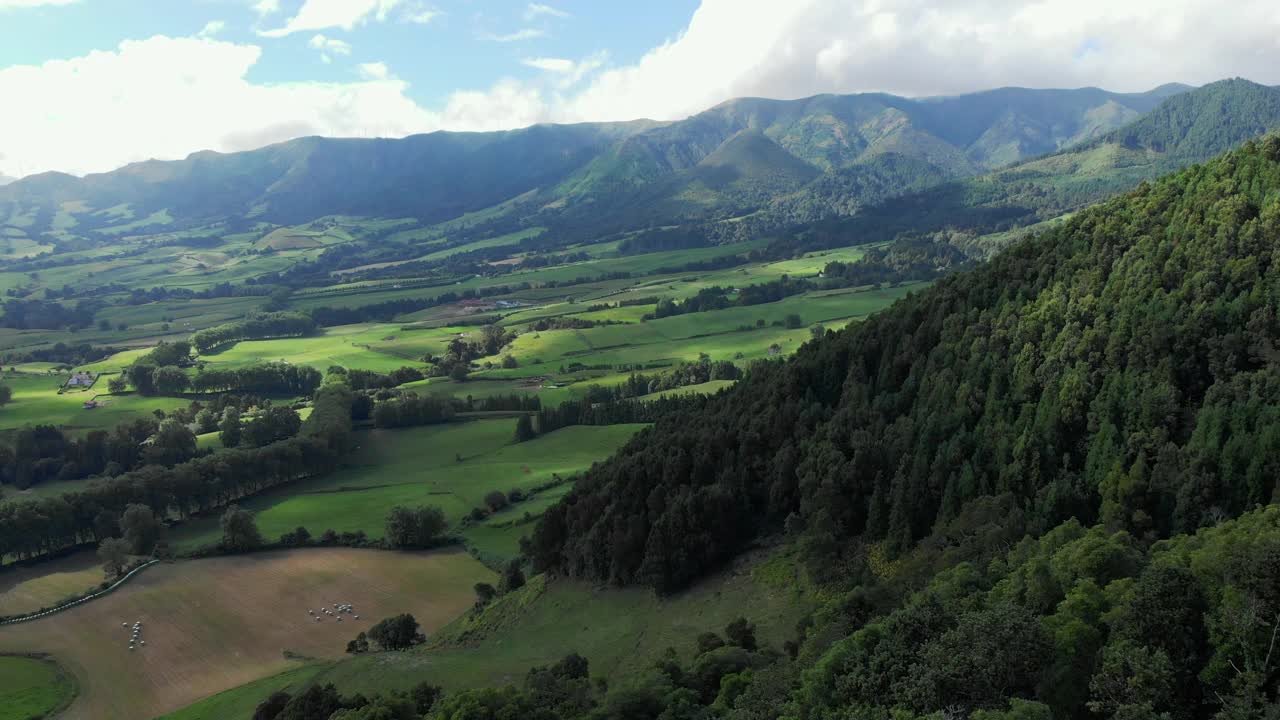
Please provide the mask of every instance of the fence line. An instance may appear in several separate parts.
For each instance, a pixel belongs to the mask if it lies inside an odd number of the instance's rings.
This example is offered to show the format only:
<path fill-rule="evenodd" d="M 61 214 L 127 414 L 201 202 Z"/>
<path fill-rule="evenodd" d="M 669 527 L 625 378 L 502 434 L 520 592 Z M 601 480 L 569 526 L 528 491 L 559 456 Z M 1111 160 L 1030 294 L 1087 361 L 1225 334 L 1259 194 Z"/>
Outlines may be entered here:
<path fill-rule="evenodd" d="M 107 588 L 98 592 L 61 605 L 51 609 L 12 618 L 0 622 L 0 626 L 10 625 L 38 619 L 61 612 L 94 599 L 110 594 L 136 574 L 161 561 L 156 558 L 139 566 L 128 573 Z"/>

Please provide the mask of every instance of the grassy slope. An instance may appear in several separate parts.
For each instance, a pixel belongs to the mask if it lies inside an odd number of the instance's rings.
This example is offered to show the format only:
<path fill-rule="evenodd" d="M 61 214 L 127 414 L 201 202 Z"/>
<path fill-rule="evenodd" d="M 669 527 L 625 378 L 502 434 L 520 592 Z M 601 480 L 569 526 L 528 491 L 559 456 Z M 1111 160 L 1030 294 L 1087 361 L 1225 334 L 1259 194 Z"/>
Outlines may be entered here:
<path fill-rule="evenodd" d="M 266 537 L 274 538 L 301 525 L 317 535 L 329 528 L 339 532 L 363 530 L 372 537 L 382 537 L 387 512 L 395 505 L 437 505 L 443 508 L 453 527 L 492 490 L 525 489 L 552 481 L 555 474 L 565 478 L 603 458 L 632 435 L 639 426 L 570 427 L 522 444 L 513 443 L 515 420 L 507 418 L 396 430 L 372 430 L 358 435 L 359 449 L 339 472 L 316 480 L 296 483 L 241 503 L 256 514 L 259 527 Z M 216 516 L 187 522 L 172 533 L 171 542 L 179 552 L 217 542 L 221 534 Z M 514 541 L 497 543 L 489 539 L 486 550 L 509 555 L 515 551 Z M 496 522 L 519 517 L 525 506 L 518 505 L 493 517 Z"/>

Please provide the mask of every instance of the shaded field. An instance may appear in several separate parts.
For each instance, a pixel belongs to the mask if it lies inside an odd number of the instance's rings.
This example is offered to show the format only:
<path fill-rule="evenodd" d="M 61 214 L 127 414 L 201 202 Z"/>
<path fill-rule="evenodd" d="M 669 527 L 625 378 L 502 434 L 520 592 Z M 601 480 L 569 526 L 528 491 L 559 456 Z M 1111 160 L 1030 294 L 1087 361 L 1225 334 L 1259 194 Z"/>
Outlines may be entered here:
<path fill-rule="evenodd" d="M 328 529 L 343 532 L 365 531 L 370 537 L 382 537 L 387 513 L 395 505 L 440 505 L 453 527 L 492 490 L 527 489 L 553 481 L 557 475 L 564 479 L 609 455 L 639 429 L 640 425 L 580 426 L 565 428 L 525 443 L 513 443 L 515 419 L 504 418 L 395 430 L 373 430 L 357 434 L 359 448 L 339 471 L 319 479 L 298 482 L 240 503 L 253 512 L 264 536 L 273 539 L 302 525 L 316 536 Z M 216 516 L 186 522 L 171 533 L 171 544 L 181 552 L 217 542 L 221 533 Z M 519 504 L 493 518 L 519 517 L 526 506 Z"/>
<path fill-rule="evenodd" d="M 0 616 L 19 615 L 51 607 L 71 596 L 81 594 L 100 585 L 107 579 L 93 551 L 81 551 L 68 556 L 28 567 L 7 567 L 0 571 Z"/>
<path fill-rule="evenodd" d="M 53 713 L 69 704 L 75 695 L 76 689 L 74 682 L 52 661 L 34 657 L 0 656 L 0 720 L 30 720 L 34 718 L 51 717 Z"/>
<path fill-rule="evenodd" d="M 385 616 L 412 612 L 428 634 L 447 623 L 473 604 L 473 583 L 493 580 L 493 574 L 464 552 L 397 553 L 337 548 L 277 552 L 185 562 L 154 567 L 115 593 L 44 620 L 0 628 L 0 653 L 48 653 L 76 678 L 81 691 L 65 718 L 142 718 L 178 709 L 201 698 L 297 667 L 297 662 L 285 658 L 285 651 L 307 658 L 341 658 L 347 641 Z M 314 622 L 306 610 L 338 602 L 354 604 L 362 620 Z M 128 650 L 128 631 L 120 623 L 142 620 L 147 646 L 137 651 Z"/>

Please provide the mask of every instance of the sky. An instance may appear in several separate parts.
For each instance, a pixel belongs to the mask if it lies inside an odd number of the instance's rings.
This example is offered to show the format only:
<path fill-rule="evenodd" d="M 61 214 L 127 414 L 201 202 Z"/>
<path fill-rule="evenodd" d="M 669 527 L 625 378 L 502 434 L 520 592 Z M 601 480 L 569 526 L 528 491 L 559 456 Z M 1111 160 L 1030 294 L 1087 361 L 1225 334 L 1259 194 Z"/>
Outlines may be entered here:
<path fill-rule="evenodd" d="M 938 0 L 276 0 L 0 0 L 0 176 L 17 177 L 52 170 L 82 175 L 152 158 L 177 159 L 199 150 L 240 151 L 301 136 L 394 137 L 439 130 L 490 131 L 550 122 L 683 118 L 736 96 L 795 98 L 821 93 L 885 92 L 913 96 L 955 94 L 999 87 L 1100 87 L 1117 91 L 1143 91 L 1168 82 L 1201 84 L 1231 76 L 1280 85 L 1280 2 L 1273 0 Z"/>

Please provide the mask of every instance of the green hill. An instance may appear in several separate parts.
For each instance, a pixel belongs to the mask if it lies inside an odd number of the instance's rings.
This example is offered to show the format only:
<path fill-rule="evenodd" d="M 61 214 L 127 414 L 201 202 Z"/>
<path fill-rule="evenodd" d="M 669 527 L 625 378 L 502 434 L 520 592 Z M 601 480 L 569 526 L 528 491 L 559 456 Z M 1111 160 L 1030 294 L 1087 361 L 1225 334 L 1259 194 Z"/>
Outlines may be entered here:
<path fill-rule="evenodd" d="M 879 202 L 846 206 L 848 217 L 823 221 L 820 225 L 821 244 L 842 244 L 850 237 L 883 241 L 903 232 L 929 232 L 947 228 L 1000 231 L 1049 219 L 1091 204 L 1183 166 L 1208 159 L 1280 125 L 1280 90 L 1239 79 L 1222 81 L 1169 97 L 1150 113 L 1128 125 L 1071 148 L 1026 161 L 984 175 L 938 183 L 904 194 L 887 193 L 866 196 Z M 774 211 L 782 217 L 830 212 L 832 193 L 817 182 L 798 198 L 784 199 Z"/>
<path fill-rule="evenodd" d="M 649 583 L 661 591 L 680 587 L 765 531 L 803 526 L 826 552 L 815 559 L 839 565 L 838 537 L 861 536 L 905 550 L 976 497 L 1011 493 L 1039 527 L 1048 528 L 1070 517 L 1126 529 L 1137 536 L 1163 537 L 1273 500 L 1277 487 L 1267 459 L 1280 431 L 1271 412 L 1276 370 L 1271 360 L 1270 259 L 1280 224 L 1280 138 L 1273 136 L 1205 166 L 1195 167 L 1080 215 L 972 273 L 956 275 L 864 323 L 806 345 L 792 362 L 762 366 L 700 413 L 660 422 L 583 480 L 573 494 L 547 514 L 535 539 L 537 566 L 597 580 Z"/>
<path fill-rule="evenodd" d="M 950 98 L 917 100 L 884 95 L 821 96 L 793 101 L 746 99 L 732 101 L 682 121 L 542 125 L 506 132 L 476 133 L 440 132 L 394 140 L 304 138 L 240 153 L 197 152 L 179 161 L 149 161 L 81 178 L 53 172 L 27 178 L 0 188 L 0 220 L 27 236 L 70 248 L 77 238 L 99 243 L 164 222 L 170 231 L 221 223 L 234 233 L 259 222 L 294 225 L 333 215 L 416 219 L 430 225 L 523 197 L 525 205 L 505 207 L 499 214 L 539 212 L 568 224 L 618 225 L 731 215 L 760 208 L 777 192 L 790 193 L 817 176 L 890 156 L 925 166 L 919 173 L 942 179 L 961 177 L 1043 153 L 1117 127 L 1155 107 L 1170 90 L 1121 95 L 1090 88 L 1078 90 L 1007 89 Z M 726 166 L 740 182 L 728 182 Z"/>

